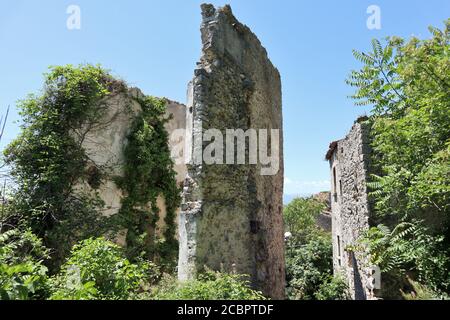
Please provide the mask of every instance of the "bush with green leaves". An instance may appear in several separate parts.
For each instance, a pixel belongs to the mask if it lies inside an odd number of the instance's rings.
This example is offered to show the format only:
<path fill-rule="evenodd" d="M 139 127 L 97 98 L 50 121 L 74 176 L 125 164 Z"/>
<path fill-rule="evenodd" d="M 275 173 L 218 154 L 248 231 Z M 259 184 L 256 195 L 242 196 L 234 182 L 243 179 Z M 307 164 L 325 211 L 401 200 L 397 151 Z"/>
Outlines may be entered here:
<path fill-rule="evenodd" d="M 103 238 L 85 240 L 73 247 L 70 257 L 63 265 L 59 274 L 55 276 L 52 280 L 53 293 L 50 299 L 107 299 L 111 300 L 128 299 L 144 288 L 143 285 L 154 282 L 159 275 L 158 267 L 148 262 L 132 263 L 123 257 L 122 248 Z"/>
<path fill-rule="evenodd" d="M 362 251 L 366 252 L 370 252 L 370 258 L 371 264 L 379 266 L 384 272 L 388 272 L 405 275 L 408 274 L 421 283 L 425 283 L 430 291 L 438 292 L 443 288 L 447 288 L 450 283 L 450 274 L 447 267 L 450 263 L 450 258 L 446 253 L 446 248 L 443 242 L 445 236 L 432 236 L 429 231 L 420 221 L 412 223 L 400 223 L 391 231 L 389 227 L 382 225 L 369 229 L 366 235 L 361 239 Z"/>
<path fill-rule="evenodd" d="M 48 257 L 48 250 L 42 245 L 42 241 L 29 230 L 11 229 L 0 234 L 0 299 L 5 300 L 18 300 L 45 299 L 48 295 L 49 289 L 47 273 L 47 269 L 43 263 Z"/>
<path fill-rule="evenodd" d="M 345 300 L 349 299 L 348 293 L 348 288 L 347 284 L 342 275 L 336 275 L 326 280 L 322 283 L 314 294 L 315 299 L 320 300 Z"/>
<path fill-rule="evenodd" d="M 346 299 L 346 286 L 340 278 L 333 278 L 332 251 L 331 235 L 318 227 L 316 218 L 325 208 L 326 204 L 312 197 L 310 198 L 297 198 L 293 200 L 284 208 L 283 213 L 286 231 L 291 232 L 292 236 L 288 239 L 285 250 L 286 268 L 287 295 L 289 299 L 302 300 L 331 299 Z"/>
<path fill-rule="evenodd" d="M 294 239 L 290 239 L 286 247 L 286 268 L 287 294 L 290 299 L 301 300 L 306 300 L 315 299 L 315 294 L 322 284 L 328 280 L 333 273 L 332 258 L 332 250 L 331 237 L 325 234 L 312 237 L 307 242 L 301 242 Z"/>
<path fill-rule="evenodd" d="M 161 300 L 262 300 L 266 299 L 261 292 L 251 289 L 250 284 L 245 275 L 230 274 L 208 271 L 203 274 L 199 275 L 197 279 L 184 282 L 179 282 L 171 276 L 165 276 L 153 293 L 153 298 Z"/>

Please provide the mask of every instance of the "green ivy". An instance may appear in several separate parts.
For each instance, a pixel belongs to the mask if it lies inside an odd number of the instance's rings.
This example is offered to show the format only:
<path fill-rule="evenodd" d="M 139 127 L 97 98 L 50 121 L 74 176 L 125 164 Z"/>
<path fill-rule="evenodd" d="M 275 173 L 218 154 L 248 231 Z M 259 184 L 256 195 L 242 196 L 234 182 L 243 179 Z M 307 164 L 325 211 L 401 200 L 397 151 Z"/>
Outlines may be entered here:
<path fill-rule="evenodd" d="M 166 100 L 147 96 L 137 100 L 143 111 L 137 116 L 133 123 L 124 152 L 125 156 L 124 176 L 116 178 L 116 183 L 125 193 L 119 214 L 122 226 L 127 229 L 127 254 L 131 260 L 143 255 L 170 268 L 174 266 L 178 250 L 178 243 L 175 236 L 176 224 L 176 211 L 181 201 L 180 192 L 175 179 L 176 173 L 173 169 L 173 165 L 168 144 L 168 134 L 164 126 L 170 118 L 165 117 Z M 156 229 L 160 210 L 157 205 L 157 200 L 160 195 L 164 198 L 166 206 L 166 214 L 164 220 L 164 229 L 161 235 Z"/>

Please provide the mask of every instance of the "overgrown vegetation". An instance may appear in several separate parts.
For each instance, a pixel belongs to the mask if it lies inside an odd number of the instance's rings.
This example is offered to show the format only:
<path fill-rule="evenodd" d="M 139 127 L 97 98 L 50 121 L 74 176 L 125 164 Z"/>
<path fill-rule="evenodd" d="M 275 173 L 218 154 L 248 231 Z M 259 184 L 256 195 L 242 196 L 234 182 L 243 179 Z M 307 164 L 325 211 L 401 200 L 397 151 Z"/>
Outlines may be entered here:
<path fill-rule="evenodd" d="M 82 241 L 73 247 L 69 256 L 56 275 L 49 275 L 48 270 L 43 264 L 44 260 L 49 258 L 47 250 L 39 239 L 29 231 L 23 234 L 18 233 L 15 229 L 2 234 L 0 240 L 0 299 L 7 300 L 51 299 L 56 300 L 90 300 L 165 299 L 212 300 L 220 299 L 239 300 L 256 300 L 265 299 L 261 293 L 250 288 L 245 276 L 208 271 L 197 279 L 181 283 L 172 275 L 162 273 L 161 268 L 147 260 L 142 260 L 132 263 L 126 257 L 122 248 L 104 238 L 92 238 Z"/>
<path fill-rule="evenodd" d="M 128 94 L 126 85 L 121 81 L 115 79 L 106 71 L 99 66 L 85 65 L 76 67 L 68 66 L 52 67 L 46 77 L 42 96 L 32 95 L 18 104 L 23 120 L 21 134 L 5 150 L 5 162 L 10 168 L 16 187 L 7 206 L 2 206 L 1 232 L 14 228 L 25 230 L 29 229 L 40 238 L 50 250 L 51 259 L 46 262 L 52 272 L 57 270 L 69 253 L 72 246 L 82 240 L 109 234 L 113 236 L 120 230 L 127 230 L 127 255 L 133 262 L 144 256 L 153 260 L 162 259 L 166 265 L 173 267 L 177 252 L 177 242 L 175 238 L 175 212 L 180 200 L 168 144 L 168 135 L 164 128 L 166 121 L 164 100 L 151 97 L 132 98 L 140 104 L 142 111 L 137 115 L 130 132 L 129 141 L 124 150 L 125 159 L 124 176 L 115 179 L 125 195 L 119 214 L 108 218 L 103 215 L 104 203 L 95 190 L 99 187 L 105 174 L 104 169 L 89 158 L 82 146 L 90 130 L 102 126 L 101 120 L 108 108 L 106 98 L 118 93 Z M 159 195 L 166 201 L 165 229 L 160 236 L 155 229 L 159 211 L 156 201 Z M 83 183 L 89 184 L 94 191 L 75 187 Z"/>
<path fill-rule="evenodd" d="M 176 226 L 175 222 L 177 209 L 181 201 L 180 196 L 181 191 L 176 184 L 175 174 L 168 144 L 168 135 L 163 125 L 170 119 L 165 118 L 165 100 L 151 97 L 146 97 L 138 100 L 142 108 L 142 112 L 134 121 L 125 150 L 125 159 L 124 176 L 116 178 L 116 182 L 125 192 L 126 196 L 122 201 L 122 206 L 119 213 L 122 226 L 128 230 L 126 239 L 127 245 L 127 255 L 132 259 L 142 256 L 152 260 L 156 259 L 168 269 L 173 269 L 177 258 L 178 248 L 178 243 L 175 237 Z M 164 230 L 160 238 L 156 232 L 156 224 L 159 219 L 159 209 L 157 203 L 158 196 L 162 196 L 165 200 L 166 210 L 164 221 Z"/>
<path fill-rule="evenodd" d="M 152 294 L 155 299 L 166 300 L 264 300 L 266 299 L 261 292 L 251 289 L 249 282 L 244 275 L 230 274 L 226 274 L 207 270 L 204 274 L 199 275 L 198 279 L 181 283 L 172 277 L 165 277 L 156 288 Z"/>
<path fill-rule="evenodd" d="M 331 235 L 317 226 L 316 219 L 319 213 L 325 209 L 325 204 L 313 198 L 296 198 L 283 209 L 286 231 L 291 233 L 292 236 L 287 239 L 285 257 L 286 255 L 286 270 L 287 294 L 290 299 L 303 300 L 341 300 L 347 298 L 346 293 L 347 286 L 343 280 L 339 275 L 333 277 L 332 252 L 332 248 Z"/>
<path fill-rule="evenodd" d="M 92 66 L 83 66 L 79 68 L 65 66 L 63 67 L 53 67 L 46 77 L 44 91 L 41 96 L 31 95 L 26 99 L 19 102 L 18 107 L 21 111 L 22 121 L 22 132 L 4 151 L 6 164 L 11 168 L 11 174 L 15 183 L 16 189 L 2 217 L 2 231 L 12 226 L 24 229 L 30 228 L 34 234 L 43 239 L 45 245 L 52 249 L 52 267 L 57 268 L 70 249 L 71 245 L 84 238 L 101 233 L 104 229 L 104 222 L 98 212 L 104 203 L 97 197 L 80 193 L 76 197 L 72 191 L 76 182 L 86 177 L 85 171 L 88 160 L 81 146 L 83 133 L 78 137 L 71 133 L 85 124 L 90 125 L 96 122 L 103 110 L 99 102 L 107 95 L 117 89 L 113 78 L 100 68 Z"/>
<path fill-rule="evenodd" d="M 178 249 L 175 218 L 181 200 L 168 145 L 168 134 L 164 128 L 168 119 L 165 115 L 166 100 L 148 96 L 128 97 L 141 106 L 141 113 L 135 114 L 124 150 L 124 176 L 112 177 L 124 194 L 119 212 L 111 217 L 103 216 L 104 203 L 96 191 L 102 184 L 105 177 L 104 167 L 94 165 L 81 145 L 91 129 L 102 125 L 102 117 L 106 111 L 108 97 L 119 93 L 127 95 L 127 86 L 98 66 L 86 65 L 75 67 L 69 66 L 53 67 L 47 75 L 42 96 L 31 95 L 19 103 L 23 120 L 21 135 L 5 149 L 4 158 L 14 181 L 13 188 L 5 201 L 4 189 L 0 218 L 0 298 L 5 300 L 52 299 L 73 299 L 77 300 L 100 299 L 116 300 L 131 299 L 263 299 L 262 293 L 250 289 L 246 276 L 208 272 L 189 282 L 179 283 L 173 275 Z M 160 196 L 165 202 L 164 230 L 156 230 L 160 212 L 157 201 Z M 121 247 L 106 239 L 115 237 L 120 230 L 126 230 L 126 245 Z M 81 182 L 90 186 L 91 190 L 76 188 Z"/>
<path fill-rule="evenodd" d="M 375 214 L 373 222 L 380 225 L 371 229 L 362 243 L 370 255 L 373 263 L 378 264 L 391 284 L 383 282 L 390 289 L 381 293 L 388 298 L 402 298 L 401 290 L 410 285 L 410 279 L 436 296 L 441 296 L 450 291 L 450 235 L 449 231 L 450 187 L 450 50 L 449 42 L 450 20 L 447 20 L 444 29 L 430 28 L 431 38 L 424 40 L 413 38 L 408 41 L 395 37 L 388 38 L 384 47 L 378 40 L 373 40 L 373 50 L 369 53 L 354 52 L 355 57 L 364 64 L 362 69 L 351 73 L 346 82 L 357 89 L 353 97 L 359 105 L 373 105 L 372 114 L 369 120 L 372 126 L 373 170 L 372 181 L 369 185 Z"/>
<path fill-rule="evenodd" d="M 50 299 L 104 299 L 113 300 L 122 299 L 129 299 L 131 295 L 141 290 L 141 286 L 154 283 L 159 275 L 159 270 L 155 265 L 146 261 L 141 261 L 133 264 L 123 257 L 122 251 L 120 247 L 102 238 L 85 240 L 73 247 L 69 258 L 62 267 L 58 275 L 51 279 L 53 292 Z"/>

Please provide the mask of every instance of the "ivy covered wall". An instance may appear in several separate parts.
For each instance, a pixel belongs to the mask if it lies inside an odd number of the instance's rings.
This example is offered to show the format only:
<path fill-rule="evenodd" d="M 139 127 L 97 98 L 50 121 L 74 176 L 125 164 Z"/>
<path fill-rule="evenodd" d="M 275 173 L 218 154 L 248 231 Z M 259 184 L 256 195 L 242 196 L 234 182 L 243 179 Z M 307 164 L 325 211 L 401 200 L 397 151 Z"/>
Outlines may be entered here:
<path fill-rule="evenodd" d="M 168 267 L 173 266 L 177 253 L 176 227 L 175 218 L 180 199 L 168 143 L 168 135 L 165 126 L 169 119 L 166 112 L 166 100 L 143 95 L 138 89 L 128 87 L 123 81 L 116 79 L 107 71 L 98 66 L 88 65 L 51 67 L 45 78 L 45 84 L 41 95 L 31 95 L 19 103 L 23 119 L 21 134 L 5 150 L 6 163 L 11 167 L 16 186 L 10 218 L 14 222 L 31 228 L 51 249 L 53 267 L 59 267 L 74 243 L 92 236 L 106 235 L 122 244 L 131 260 L 137 259 L 142 256 L 152 260 L 159 260 Z M 157 204 L 157 198 L 165 198 L 163 231 L 155 232 L 160 210 Z"/>

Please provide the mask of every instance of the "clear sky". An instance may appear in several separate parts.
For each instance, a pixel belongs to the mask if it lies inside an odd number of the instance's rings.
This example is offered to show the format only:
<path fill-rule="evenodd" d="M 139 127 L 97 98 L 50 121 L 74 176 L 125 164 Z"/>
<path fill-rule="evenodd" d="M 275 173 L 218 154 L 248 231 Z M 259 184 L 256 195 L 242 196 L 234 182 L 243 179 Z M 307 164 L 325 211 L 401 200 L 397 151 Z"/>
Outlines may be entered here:
<path fill-rule="evenodd" d="M 272 61 L 278 68 L 282 76 L 285 155 L 285 194 L 306 194 L 329 189 L 329 170 L 324 158 L 329 142 L 345 135 L 358 115 L 367 111 L 355 105 L 346 97 L 353 92 L 344 82 L 349 71 L 359 66 L 350 53 L 352 49 L 368 50 L 372 38 L 383 38 L 389 35 L 428 37 L 427 26 L 432 25 L 442 27 L 444 20 L 450 17 L 450 0 L 374 0 L 310 1 L 229 0 L 209 2 L 218 5 L 231 4 L 234 14 L 255 32 L 267 50 Z M 199 27 L 201 19 L 199 5 L 204 1 L 188 0 L 109 0 L 39 0 L 0 0 L 0 115 L 4 113 L 9 104 L 12 108 L 1 148 L 18 134 L 16 101 L 41 89 L 44 73 L 50 65 L 89 63 L 100 63 L 130 84 L 139 87 L 147 94 L 185 102 L 186 84 L 191 78 L 201 50 Z M 81 30 L 69 30 L 65 24 L 69 16 L 66 12 L 68 5 L 78 5 L 81 10 Z M 369 15 L 366 11 L 370 5 L 377 5 L 381 10 L 381 30 L 369 30 L 366 25 Z"/>

